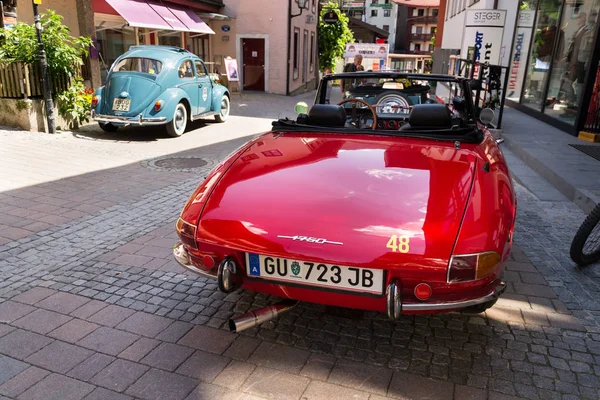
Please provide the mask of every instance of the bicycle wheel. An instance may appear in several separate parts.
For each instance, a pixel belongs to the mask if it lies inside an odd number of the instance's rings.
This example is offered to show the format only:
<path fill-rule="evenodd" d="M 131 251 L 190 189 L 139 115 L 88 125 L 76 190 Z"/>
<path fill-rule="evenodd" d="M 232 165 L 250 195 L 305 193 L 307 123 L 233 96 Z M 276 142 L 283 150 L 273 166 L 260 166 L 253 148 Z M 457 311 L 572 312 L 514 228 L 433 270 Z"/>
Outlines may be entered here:
<path fill-rule="evenodd" d="M 571 244 L 570 255 L 573 261 L 574 261 L 581 266 L 588 265 L 597 261 L 600 260 L 600 203 L 590 212 L 578 230 Z"/>

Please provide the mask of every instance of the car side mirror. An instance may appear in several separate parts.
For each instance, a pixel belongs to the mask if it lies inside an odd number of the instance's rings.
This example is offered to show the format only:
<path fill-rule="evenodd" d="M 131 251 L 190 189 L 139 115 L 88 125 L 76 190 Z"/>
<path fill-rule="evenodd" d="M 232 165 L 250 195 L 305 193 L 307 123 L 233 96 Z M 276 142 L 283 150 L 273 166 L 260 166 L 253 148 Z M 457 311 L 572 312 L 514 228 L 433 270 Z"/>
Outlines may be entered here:
<path fill-rule="evenodd" d="M 495 114 L 493 110 L 489 108 L 484 108 L 486 109 L 481 110 L 479 117 L 480 122 L 487 126 L 494 120 L 495 116 Z"/>

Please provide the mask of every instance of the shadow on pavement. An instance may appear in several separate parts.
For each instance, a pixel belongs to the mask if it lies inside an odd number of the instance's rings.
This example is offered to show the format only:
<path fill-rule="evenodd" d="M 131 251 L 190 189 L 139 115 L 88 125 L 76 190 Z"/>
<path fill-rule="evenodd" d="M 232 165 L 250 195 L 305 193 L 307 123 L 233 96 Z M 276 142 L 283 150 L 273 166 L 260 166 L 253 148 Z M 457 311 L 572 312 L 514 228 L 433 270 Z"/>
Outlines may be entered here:
<path fill-rule="evenodd" d="M 169 136 L 166 132 L 165 126 L 154 126 L 146 127 L 130 126 L 122 128 L 115 132 L 105 132 L 95 123 L 83 126 L 77 130 L 72 132 L 72 136 L 81 139 L 117 141 L 124 141 L 145 142 L 156 141 L 160 139 L 178 139 Z M 193 122 L 189 122 L 185 134 L 217 122 L 213 120 L 207 119 L 205 120 L 198 120 Z"/>

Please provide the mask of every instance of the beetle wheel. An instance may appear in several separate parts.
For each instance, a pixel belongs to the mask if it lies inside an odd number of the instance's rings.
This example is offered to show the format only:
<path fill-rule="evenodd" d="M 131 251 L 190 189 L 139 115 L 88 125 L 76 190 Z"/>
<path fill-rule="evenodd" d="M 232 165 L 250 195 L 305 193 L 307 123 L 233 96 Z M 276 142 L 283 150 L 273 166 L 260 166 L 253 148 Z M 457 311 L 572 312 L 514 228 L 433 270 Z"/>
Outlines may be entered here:
<path fill-rule="evenodd" d="M 225 94 L 222 99 L 220 111 L 219 109 L 217 115 L 215 115 L 215 120 L 218 122 L 225 122 L 229 115 L 230 109 L 230 103 L 229 99 Z"/>
<path fill-rule="evenodd" d="M 175 110 L 172 120 L 166 125 L 167 132 L 169 136 L 173 137 L 177 137 L 182 135 L 185 131 L 187 124 L 188 117 L 187 114 L 187 109 L 183 103 L 178 103 Z"/>

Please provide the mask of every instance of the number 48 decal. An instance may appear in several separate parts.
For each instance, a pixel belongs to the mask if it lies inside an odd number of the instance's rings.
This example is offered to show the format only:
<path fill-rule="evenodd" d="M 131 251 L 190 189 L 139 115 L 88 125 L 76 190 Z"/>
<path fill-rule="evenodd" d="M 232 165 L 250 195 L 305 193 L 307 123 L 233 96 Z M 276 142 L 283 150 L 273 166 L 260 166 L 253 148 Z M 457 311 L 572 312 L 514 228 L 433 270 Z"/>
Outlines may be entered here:
<path fill-rule="evenodd" d="M 392 235 L 387 243 L 386 247 L 390 249 L 394 252 L 408 253 L 410 249 L 409 244 L 409 236 L 402 236 Z"/>

